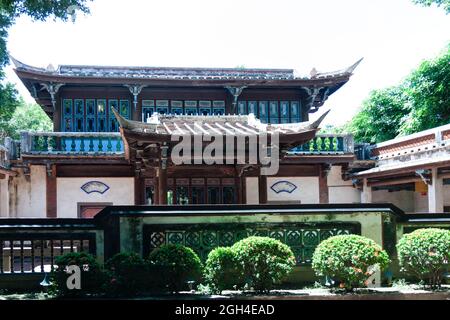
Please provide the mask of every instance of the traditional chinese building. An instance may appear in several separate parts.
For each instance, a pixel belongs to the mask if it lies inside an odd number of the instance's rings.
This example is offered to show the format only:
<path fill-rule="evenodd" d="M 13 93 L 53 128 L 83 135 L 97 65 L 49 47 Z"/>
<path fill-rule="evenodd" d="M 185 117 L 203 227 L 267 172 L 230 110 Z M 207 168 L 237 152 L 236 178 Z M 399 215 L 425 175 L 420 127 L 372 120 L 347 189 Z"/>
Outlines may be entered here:
<path fill-rule="evenodd" d="M 71 66 L 36 68 L 12 59 L 15 65 L 15 72 L 38 103 L 54 122 L 54 133 L 24 132 L 16 153 L 11 162 L 8 187 L 3 183 L 8 201 L 2 203 L 2 216 L 17 217 L 90 217 L 106 205 L 178 204 L 336 203 L 341 202 L 360 202 L 359 192 L 345 176 L 345 170 L 355 158 L 352 138 L 348 135 L 316 135 L 319 123 L 309 122 L 310 114 L 318 111 L 328 97 L 348 81 L 359 62 L 344 70 L 328 73 L 313 72 L 307 77 L 299 77 L 290 69 L 225 69 Z M 165 163 L 164 145 L 160 139 L 176 130 L 180 133 L 201 134 L 218 133 L 229 136 L 255 132 L 255 126 L 266 133 L 278 132 L 283 141 L 280 153 L 280 168 L 275 176 L 260 175 L 261 166 L 247 166 L 236 163 L 210 166 L 203 165 L 179 166 Z M 133 130 L 121 129 L 112 109 L 118 110 L 118 116 L 126 121 L 145 123 L 155 114 L 160 121 L 156 139 L 150 140 L 144 135 L 132 135 Z"/>
<path fill-rule="evenodd" d="M 0 234 L 0 282 L 4 288 L 28 282 L 35 286 L 43 273 L 52 269 L 56 256 L 69 252 L 88 251 L 103 262 L 117 253 L 133 251 L 145 256 L 155 248 L 168 243 L 183 244 L 193 248 L 203 260 L 213 247 L 230 245 L 250 235 L 269 236 L 283 241 L 293 249 L 298 267 L 289 282 L 318 281 L 310 267 L 312 254 L 319 242 L 333 235 L 359 234 L 372 239 L 384 247 L 394 261 L 388 272 L 396 274 L 395 245 L 398 237 L 417 228 L 435 226 L 450 228 L 450 218 L 442 211 L 450 211 L 450 125 L 437 128 L 372 146 L 355 145 L 351 135 L 326 135 L 317 133 L 325 113 L 315 121 L 310 121 L 310 114 L 319 110 L 327 99 L 348 81 L 359 62 L 346 69 L 329 73 L 312 72 L 308 77 L 297 76 L 293 70 L 263 69 L 225 69 L 71 66 L 36 68 L 12 59 L 18 76 L 36 101 L 53 121 L 54 132 L 22 132 L 20 142 L 7 138 L 0 148 Z M 211 145 L 205 142 L 205 137 L 233 141 L 231 150 L 206 152 Z M 253 141 L 264 141 L 266 155 L 257 154 L 256 162 L 246 162 L 252 155 Z M 265 175 L 270 166 L 260 159 L 276 159 L 276 173 Z M 178 153 L 179 141 L 173 136 L 188 137 L 189 146 Z M 377 272 L 373 278 L 377 283 L 390 276 Z M 177 163 L 173 155 L 177 153 L 191 163 Z M 220 162 L 206 163 L 213 158 Z"/>

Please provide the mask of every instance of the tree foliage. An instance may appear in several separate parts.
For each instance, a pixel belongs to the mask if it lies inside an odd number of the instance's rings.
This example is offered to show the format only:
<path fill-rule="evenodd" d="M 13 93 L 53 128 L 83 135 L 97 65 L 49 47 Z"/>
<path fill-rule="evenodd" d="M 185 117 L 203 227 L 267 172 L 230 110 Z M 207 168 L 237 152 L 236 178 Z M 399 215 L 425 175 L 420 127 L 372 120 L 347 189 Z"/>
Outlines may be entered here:
<path fill-rule="evenodd" d="M 75 8 L 79 11 L 85 13 L 90 13 L 87 4 L 90 0 L 0 0 L 0 81 L 4 80 L 4 75 L 3 68 L 8 64 L 9 60 L 7 49 L 7 43 L 8 31 L 18 17 L 25 15 L 30 17 L 35 20 L 45 21 L 47 18 L 60 19 L 65 21 L 70 17 L 73 12 L 69 8 Z M 12 84 L 0 82 L 0 140 L 8 135 L 12 135 L 17 138 L 17 130 L 22 129 L 48 130 L 48 117 L 35 107 L 31 106 L 25 106 L 13 121 L 12 118 L 16 111 L 16 108 L 23 103 L 19 100 L 17 91 Z M 41 125 L 37 121 L 42 121 Z"/>
<path fill-rule="evenodd" d="M 20 100 L 18 105 L 11 105 L 10 110 L 14 107 L 15 111 L 11 114 L 8 110 L 8 115 L 0 113 L 0 139 L 8 136 L 19 140 L 20 131 L 24 130 L 29 131 L 53 131 L 53 125 L 50 119 L 40 106 L 32 103 L 28 104 Z M 0 90 L 0 96 L 5 92 Z M 4 104 L 1 104 L 2 112 Z M 6 120 L 2 121 L 4 117 Z"/>
<path fill-rule="evenodd" d="M 429 7 L 433 5 L 435 5 L 439 7 L 443 7 L 447 14 L 450 13 L 450 0 L 414 0 L 412 1 L 416 4 L 420 4 L 420 5 Z"/>
<path fill-rule="evenodd" d="M 450 123 L 450 91 L 449 87 L 450 81 L 450 43 L 443 52 L 436 58 L 422 62 L 401 84 L 393 87 L 372 91 L 369 96 L 364 102 L 360 110 L 354 117 L 347 126 L 347 130 L 353 133 L 357 142 L 367 142 L 374 143 L 389 140 L 401 135 L 405 135 Z"/>
<path fill-rule="evenodd" d="M 14 114 L 16 109 L 20 103 L 17 96 L 17 91 L 11 83 L 4 84 L 0 83 L 0 141 L 11 131 L 11 126 L 10 121 Z"/>

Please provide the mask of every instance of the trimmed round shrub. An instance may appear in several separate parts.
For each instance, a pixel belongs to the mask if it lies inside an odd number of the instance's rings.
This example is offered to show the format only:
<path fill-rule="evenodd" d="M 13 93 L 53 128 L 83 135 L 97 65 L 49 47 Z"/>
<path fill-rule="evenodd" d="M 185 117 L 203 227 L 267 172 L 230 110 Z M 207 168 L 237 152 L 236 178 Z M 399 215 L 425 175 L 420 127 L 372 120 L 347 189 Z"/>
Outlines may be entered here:
<path fill-rule="evenodd" d="M 98 294 L 103 293 L 103 285 L 105 281 L 105 275 L 100 265 L 94 256 L 84 252 L 76 253 L 78 252 L 71 252 L 55 258 L 55 269 L 52 273 L 51 281 L 54 289 L 58 295 L 65 296 L 79 296 L 87 294 Z M 80 289 L 70 289 L 68 286 L 68 282 L 74 286 L 76 282 L 73 278 L 69 279 L 73 273 L 67 273 L 66 271 L 68 266 L 78 266 L 80 271 Z"/>
<path fill-rule="evenodd" d="M 215 292 L 221 292 L 227 289 L 234 289 L 235 286 L 240 287 L 242 283 L 241 276 L 241 272 L 237 264 L 237 260 L 234 251 L 229 247 L 219 247 L 214 249 L 209 253 L 205 264 L 204 277 L 206 284 Z"/>
<path fill-rule="evenodd" d="M 252 288 L 257 291 L 262 292 L 266 292 L 273 288 L 275 284 L 280 283 L 292 271 L 295 264 L 295 257 L 292 251 L 289 247 L 278 240 L 266 237 L 249 237 L 234 244 L 232 247 L 238 267 L 242 274 L 245 287 Z"/>
<path fill-rule="evenodd" d="M 153 279 L 154 286 L 161 290 L 167 290 L 171 292 L 178 292 L 189 287 L 188 286 L 187 281 L 193 281 L 198 282 L 201 278 L 203 266 L 199 257 L 192 249 L 181 245 L 169 244 L 155 249 L 150 253 L 149 257 L 150 275 Z"/>
<path fill-rule="evenodd" d="M 349 290 L 358 287 L 366 287 L 368 284 L 368 280 L 375 272 L 378 267 L 381 270 L 387 267 L 390 262 L 388 255 L 381 247 L 372 240 L 358 235 L 341 235 L 331 237 L 321 242 L 315 250 L 312 260 L 312 266 L 318 276 L 327 276 L 340 282 L 340 287 Z"/>
<path fill-rule="evenodd" d="M 108 294 L 119 295 L 126 294 L 124 295 L 140 293 L 146 289 L 147 280 L 149 276 L 148 271 L 148 267 L 145 261 L 136 253 L 118 253 L 106 262 L 105 269 L 108 274 L 107 290 Z"/>
<path fill-rule="evenodd" d="M 405 235 L 398 241 L 397 248 L 399 263 L 402 271 L 414 276 L 421 280 L 428 281 L 431 287 L 435 288 L 441 286 L 443 275 L 449 267 L 450 251 L 450 231 L 436 228 L 430 228 L 428 229 L 419 229 Z"/>

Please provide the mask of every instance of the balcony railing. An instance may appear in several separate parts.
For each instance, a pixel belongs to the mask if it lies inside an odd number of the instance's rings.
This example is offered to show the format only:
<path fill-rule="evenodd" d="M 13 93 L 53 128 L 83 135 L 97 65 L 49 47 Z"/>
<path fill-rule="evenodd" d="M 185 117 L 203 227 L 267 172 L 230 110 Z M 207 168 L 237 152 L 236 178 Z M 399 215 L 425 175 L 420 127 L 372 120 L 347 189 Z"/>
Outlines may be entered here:
<path fill-rule="evenodd" d="M 115 154 L 120 155 L 124 153 L 123 142 L 119 133 L 100 133 L 96 132 L 92 133 L 54 132 L 21 132 L 20 150 L 21 154 L 41 155 L 62 154 L 92 155 Z M 333 155 L 354 153 L 354 144 L 352 135 L 320 134 L 309 142 L 290 151 L 291 154 L 324 154 Z"/>
<path fill-rule="evenodd" d="M 65 132 L 21 132 L 21 154 L 72 154 L 83 155 L 124 154 L 123 142 L 119 133 L 91 133 L 85 132 L 81 133 Z"/>
<path fill-rule="evenodd" d="M 350 154 L 354 152 L 354 145 L 353 136 L 344 134 L 343 135 L 335 134 L 319 134 L 313 139 L 307 143 L 303 145 L 296 148 L 292 149 L 290 153 L 297 154 Z"/>

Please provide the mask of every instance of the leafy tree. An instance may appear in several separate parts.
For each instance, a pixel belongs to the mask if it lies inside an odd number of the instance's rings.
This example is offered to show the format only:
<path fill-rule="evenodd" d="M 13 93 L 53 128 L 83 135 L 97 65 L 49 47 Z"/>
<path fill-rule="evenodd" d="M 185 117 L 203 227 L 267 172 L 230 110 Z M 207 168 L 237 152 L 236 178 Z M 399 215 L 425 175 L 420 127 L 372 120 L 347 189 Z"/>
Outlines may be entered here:
<path fill-rule="evenodd" d="M 9 60 L 6 46 L 8 33 L 9 28 L 13 25 L 16 19 L 21 15 L 25 15 L 37 20 L 43 21 L 50 17 L 65 21 L 70 17 L 73 12 L 68 9 L 72 6 L 83 13 L 90 13 L 86 3 L 92 0 L 0 0 L 0 81 L 4 79 L 4 73 L 2 69 L 8 64 Z M 17 128 L 29 129 L 30 127 L 24 127 L 19 123 L 15 129 L 15 123 L 10 123 L 11 118 L 17 108 L 21 103 L 18 98 L 16 90 L 12 84 L 8 83 L 0 83 L 0 139 L 4 138 L 8 133 L 14 133 Z M 27 109 L 26 112 L 37 117 L 32 119 L 20 119 L 24 125 L 30 120 L 29 124 L 38 119 L 43 119 L 39 116 L 36 108 L 33 113 L 31 109 Z M 44 128 L 47 125 L 43 124 Z"/>
<path fill-rule="evenodd" d="M 450 43 L 444 52 L 436 58 L 428 61 L 424 61 L 417 69 L 412 72 L 405 82 L 406 90 L 406 94 L 411 104 L 411 113 L 407 122 L 402 125 L 400 129 L 400 134 L 409 134 L 449 123 L 450 117 Z"/>
<path fill-rule="evenodd" d="M 393 87 L 381 90 L 376 90 L 371 92 L 368 99 L 364 101 L 361 111 L 353 118 L 348 126 L 348 130 L 354 134 L 355 141 L 360 142 L 365 142 L 374 143 L 388 140 L 397 136 L 400 123 L 405 120 L 409 113 L 409 108 L 403 92 L 403 88 Z"/>
<path fill-rule="evenodd" d="M 433 5 L 434 4 L 440 7 L 442 6 L 444 10 L 445 10 L 447 14 L 450 13 L 450 0 L 414 0 L 412 1 L 416 4 L 420 4 L 420 5 L 429 7 Z"/>
<path fill-rule="evenodd" d="M 0 84 L 0 141 L 12 130 L 11 128 L 10 121 L 16 109 L 20 102 L 17 97 L 17 91 L 12 84 Z"/>
<path fill-rule="evenodd" d="M 367 99 L 363 103 L 361 110 L 356 114 L 346 127 L 347 131 L 352 132 L 357 142 L 367 142 L 374 143 L 389 140 L 401 135 L 405 135 L 450 123 L 450 91 L 449 87 L 450 81 L 450 43 L 445 50 L 438 57 L 421 63 L 419 67 L 415 70 L 398 86 L 372 91 Z"/>
<path fill-rule="evenodd" d="M 40 106 L 36 104 L 28 104 L 21 101 L 20 105 L 16 109 L 10 120 L 7 125 L 4 131 L 6 135 L 11 137 L 15 139 L 18 139 L 20 135 L 20 131 L 24 130 L 29 131 L 53 131 L 53 125 L 50 119 Z"/>

